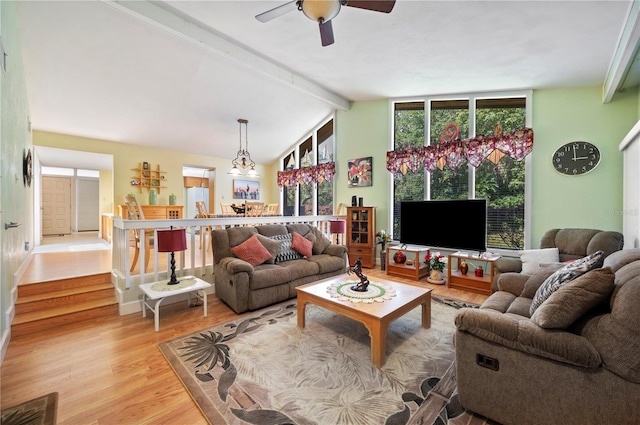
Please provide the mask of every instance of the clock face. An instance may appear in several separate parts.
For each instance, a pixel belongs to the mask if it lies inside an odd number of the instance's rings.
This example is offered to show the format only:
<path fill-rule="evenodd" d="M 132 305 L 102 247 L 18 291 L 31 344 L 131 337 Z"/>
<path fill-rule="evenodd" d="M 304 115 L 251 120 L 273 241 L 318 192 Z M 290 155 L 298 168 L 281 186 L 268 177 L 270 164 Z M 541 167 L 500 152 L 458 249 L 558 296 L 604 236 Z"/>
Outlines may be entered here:
<path fill-rule="evenodd" d="M 567 175 L 580 175 L 585 174 L 593 170 L 600 163 L 600 152 L 596 146 L 588 142 L 580 141 L 576 141 L 565 144 L 556 150 L 552 158 L 552 165 L 557 172 Z"/>

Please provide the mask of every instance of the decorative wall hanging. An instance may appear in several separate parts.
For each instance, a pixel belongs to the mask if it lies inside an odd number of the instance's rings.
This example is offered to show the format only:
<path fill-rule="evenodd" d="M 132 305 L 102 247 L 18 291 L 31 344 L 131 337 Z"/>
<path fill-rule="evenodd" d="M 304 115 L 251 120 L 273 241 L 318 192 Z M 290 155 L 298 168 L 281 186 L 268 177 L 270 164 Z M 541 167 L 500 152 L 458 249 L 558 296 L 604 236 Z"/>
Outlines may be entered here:
<path fill-rule="evenodd" d="M 254 181 L 238 179 L 233 179 L 233 199 L 254 200 L 260 200 L 260 181 Z"/>
<path fill-rule="evenodd" d="M 331 181 L 333 176 L 335 173 L 335 162 L 328 162 L 319 165 L 290 170 L 280 171 L 277 174 L 277 183 L 280 187 L 285 186 L 289 187 L 299 184 L 320 183 L 327 181 Z"/>
<path fill-rule="evenodd" d="M 363 158 L 357 158 L 348 161 L 348 187 L 363 187 L 372 186 L 372 157 L 365 157 Z"/>
<path fill-rule="evenodd" d="M 406 148 L 387 152 L 387 170 L 397 176 L 404 175 L 409 171 L 416 173 L 423 165 L 427 171 L 432 172 L 437 168 L 442 170 L 446 164 L 452 169 L 456 168 L 466 159 L 470 165 L 477 167 L 485 158 L 497 165 L 502 157 L 508 156 L 518 161 L 527 156 L 533 150 L 533 129 L 527 128 L 504 134 L 500 133 L 500 127 L 495 128 L 497 134 L 489 136 L 480 135 L 474 138 L 462 140 L 457 140 L 458 128 L 457 124 L 449 124 L 441 136 L 439 144 L 435 145 Z"/>

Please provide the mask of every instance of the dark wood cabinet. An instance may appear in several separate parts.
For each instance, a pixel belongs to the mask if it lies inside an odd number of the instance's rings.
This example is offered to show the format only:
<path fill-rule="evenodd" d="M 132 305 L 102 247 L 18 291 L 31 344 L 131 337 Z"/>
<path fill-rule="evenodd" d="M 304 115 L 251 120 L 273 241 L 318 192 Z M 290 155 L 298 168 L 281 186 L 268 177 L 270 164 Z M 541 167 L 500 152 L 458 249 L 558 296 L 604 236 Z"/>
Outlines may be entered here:
<path fill-rule="evenodd" d="M 376 265 L 375 250 L 376 246 L 375 237 L 375 207 L 347 207 L 347 245 L 349 261 L 350 265 L 354 265 L 357 258 L 361 259 L 363 267 L 372 268 Z"/>

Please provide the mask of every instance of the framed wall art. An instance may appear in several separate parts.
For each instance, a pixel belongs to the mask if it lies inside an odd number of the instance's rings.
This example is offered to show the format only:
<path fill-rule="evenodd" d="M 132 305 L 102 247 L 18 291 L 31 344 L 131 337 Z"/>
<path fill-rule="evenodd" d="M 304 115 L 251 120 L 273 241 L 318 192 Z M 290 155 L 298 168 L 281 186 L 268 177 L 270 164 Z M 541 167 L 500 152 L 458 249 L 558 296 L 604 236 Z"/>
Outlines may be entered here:
<path fill-rule="evenodd" d="M 252 200 L 260 200 L 260 182 L 256 181 L 237 179 L 233 179 L 233 199 Z"/>
<path fill-rule="evenodd" d="M 348 187 L 365 187 L 372 186 L 372 157 L 355 158 L 348 161 Z"/>

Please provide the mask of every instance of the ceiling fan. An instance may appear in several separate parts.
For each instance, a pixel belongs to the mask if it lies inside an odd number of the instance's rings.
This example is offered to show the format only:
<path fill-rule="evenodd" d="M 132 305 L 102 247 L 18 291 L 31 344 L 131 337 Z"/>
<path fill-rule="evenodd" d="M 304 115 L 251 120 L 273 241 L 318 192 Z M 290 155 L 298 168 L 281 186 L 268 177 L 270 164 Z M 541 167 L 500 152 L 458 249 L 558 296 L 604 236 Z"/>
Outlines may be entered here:
<path fill-rule="evenodd" d="M 340 11 L 341 6 L 348 6 L 368 10 L 386 13 L 390 13 L 395 5 L 395 0 L 293 0 L 284 4 L 257 15 L 256 19 L 261 22 L 267 22 L 288 12 L 296 8 L 301 11 L 309 18 L 319 23 L 322 46 L 327 46 L 334 43 L 334 39 L 331 21 Z"/>

